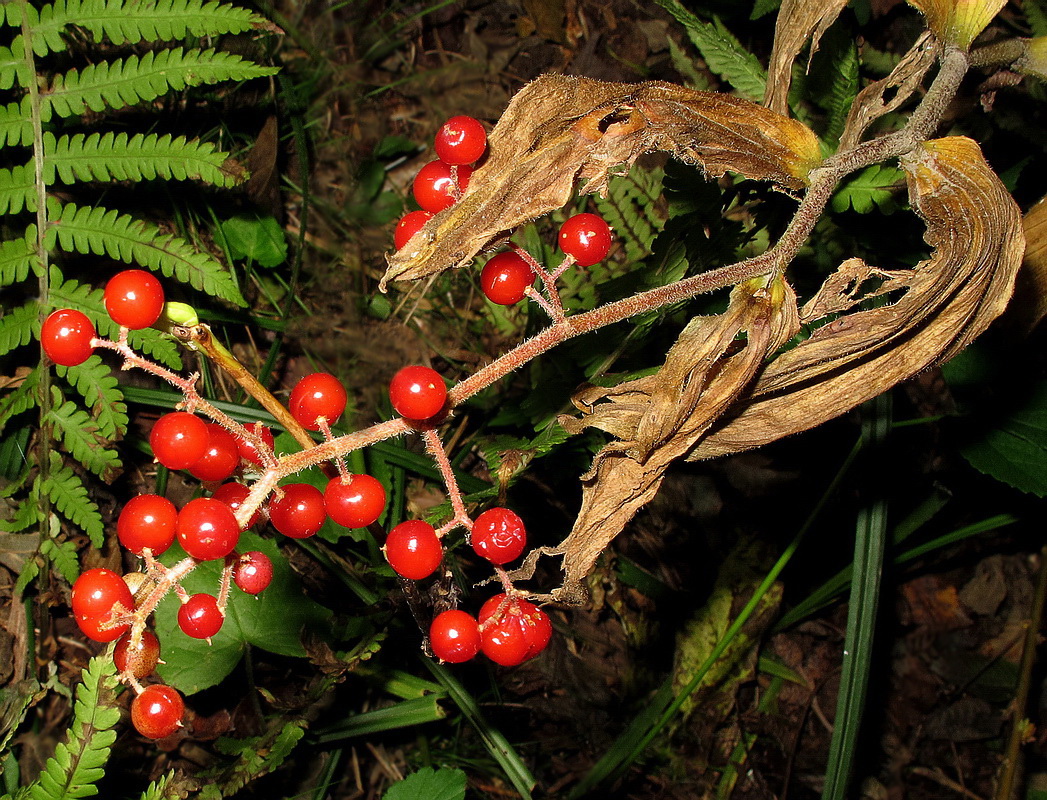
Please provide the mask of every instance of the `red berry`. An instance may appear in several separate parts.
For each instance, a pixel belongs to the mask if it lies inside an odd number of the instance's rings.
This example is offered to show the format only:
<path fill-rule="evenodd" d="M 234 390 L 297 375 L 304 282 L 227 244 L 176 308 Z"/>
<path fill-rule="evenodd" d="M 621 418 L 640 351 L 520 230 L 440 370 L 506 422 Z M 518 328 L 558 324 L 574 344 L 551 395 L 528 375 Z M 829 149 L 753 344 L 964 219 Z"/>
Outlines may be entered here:
<path fill-rule="evenodd" d="M 188 555 L 199 560 L 209 560 L 223 558 L 235 548 L 239 538 L 240 531 L 232 510 L 224 503 L 213 498 L 198 498 L 188 502 L 179 512 L 176 528 L 176 534 L 179 542 Z"/>
<path fill-rule="evenodd" d="M 480 648 L 481 640 L 477 620 L 465 612 L 458 610 L 447 610 L 438 615 L 431 624 L 429 636 L 433 654 L 442 661 L 453 663 L 468 661 L 476 655 Z"/>
<path fill-rule="evenodd" d="M 329 480 L 324 492 L 324 498 L 327 514 L 338 524 L 348 528 L 356 528 L 365 527 L 377 521 L 384 510 L 386 502 L 386 492 L 380 481 L 367 474 L 352 475 L 350 482 L 344 483 L 340 476 Z"/>
<path fill-rule="evenodd" d="M 394 234 L 394 247 L 399 250 L 423 227 L 426 222 L 435 215 L 425 210 L 416 210 L 408 213 L 400 220 L 395 229 Z"/>
<path fill-rule="evenodd" d="M 205 426 L 208 434 L 208 441 L 203 455 L 188 468 L 191 475 L 203 481 L 214 482 L 225 480 L 234 473 L 240 462 L 240 455 L 237 439 L 223 427 L 213 422 L 206 422 Z"/>
<path fill-rule="evenodd" d="M 515 666 L 528 659 L 529 643 L 519 615 L 506 612 L 498 619 L 492 619 L 481 625 L 481 650 L 490 659 L 503 666 Z"/>
<path fill-rule="evenodd" d="M 177 614 L 177 621 L 180 628 L 185 634 L 193 638 L 202 639 L 207 639 L 218 633 L 224 621 L 224 615 L 219 608 L 217 599 L 212 595 L 204 593 L 199 593 L 190 596 L 180 607 Z"/>
<path fill-rule="evenodd" d="M 112 624 L 110 615 L 103 616 L 75 616 L 76 621 L 80 629 L 86 636 L 94 641 L 106 643 L 114 641 L 130 629 L 130 623 Z"/>
<path fill-rule="evenodd" d="M 295 483 L 281 486 L 282 497 L 274 497 L 269 504 L 269 517 L 273 525 L 279 532 L 292 538 L 304 538 L 314 535 L 325 523 L 327 515 L 322 491 L 311 485 L 302 483 Z"/>
<path fill-rule="evenodd" d="M 522 553 L 526 545 L 526 531 L 523 522 L 518 515 L 508 509 L 497 507 L 483 512 L 476 518 L 471 534 L 472 547 L 477 554 L 495 564 L 503 564 L 518 558 Z"/>
<path fill-rule="evenodd" d="M 175 732 L 181 725 L 181 720 L 185 710 L 184 702 L 179 692 L 171 687 L 161 684 L 155 684 L 146 687 L 132 702 L 131 713 L 133 725 L 140 734 L 148 738 L 155 739 L 165 738 Z"/>
<path fill-rule="evenodd" d="M 390 532 L 383 549 L 389 563 L 398 574 L 411 580 L 420 580 L 432 574 L 442 561 L 443 553 L 442 546 L 433 526 L 421 520 L 408 520 L 397 525 Z"/>
<path fill-rule="evenodd" d="M 264 553 L 257 551 L 250 551 L 241 555 L 236 562 L 233 571 L 233 581 L 244 592 L 254 595 L 258 594 L 268 587 L 273 577 L 273 566 L 271 560 Z"/>
<path fill-rule="evenodd" d="M 143 494 L 133 498 L 124 506 L 117 520 L 117 535 L 121 544 L 135 554 L 141 556 L 147 547 L 153 556 L 159 555 L 168 549 L 174 540 L 178 511 L 171 501 L 161 496 L 150 494 Z"/>
<path fill-rule="evenodd" d="M 335 377 L 326 373 L 313 373 L 302 378 L 292 390 L 289 403 L 289 409 L 293 417 L 307 430 L 319 430 L 318 418 L 323 418 L 331 425 L 344 411 L 347 401 L 347 394 L 345 389 Z"/>
<path fill-rule="evenodd" d="M 228 506 L 235 513 L 250 494 L 250 489 L 245 485 L 234 482 L 230 482 L 220 485 L 211 495 L 212 499 L 218 500 Z M 260 511 L 256 510 L 248 522 L 246 527 L 251 527 L 258 523 L 261 517 Z"/>
<path fill-rule="evenodd" d="M 562 226 L 559 235 L 559 246 L 564 253 L 574 256 L 575 262 L 581 266 L 592 266 L 607 256 L 611 245 L 611 231 L 606 222 L 596 214 L 582 213 L 569 218 Z"/>
<path fill-rule="evenodd" d="M 190 413 L 178 411 L 163 415 L 155 422 L 150 433 L 150 443 L 157 461 L 170 469 L 176 470 L 185 469 L 191 466 L 205 454 L 209 440 L 208 431 L 204 421 Z"/>
<path fill-rule="evenodd" d="M 487 141 L 485 129 L 479 121 L 469 116 L 455 116 L 446 121 L 435 136 L 434 148 L 439 159 L 447 164 L 458 165 L 470 164 L 478 160 L 485 153 Z"/>
<path fill-rule="evenodd" d="M 551 622 L 545 613 L 528 601 L 515 597 L 506 601 L 506 594 L 498 594 L 488 600 L 482 607 L 478 616 L 481 627 L 502 622 L 506 619 L 517 620 L 528 646 L 527 652 L 523 660 L 527 660 L 536 656 L 546 647 L 551 638 L 552 632 Z"/>
<path fill-rule="evenodd" d="M 263 466 L 263 460 L 255 446 L 247 440 L 241 439 L 237 439 L 237 445 L 241 458 L 249 462 L 258 466 Z M 275 441 L 272 431 L 266 426 L 259 422 L 249 426 L 249 431 L 259 437 L 270 453 L 272 453 Z"/>
<path fill-rule="evenodd" d="M 529 263 L 517 253 L 509 251 L 497 254 L 488 261 L 481 272 L 480 281 L 482 290 L 486 297 L 496 304 L 511 305 L 520 301 L 525 295 L 525 291 L 533 283 L 534 273 Z"/>
<path fill-rule="evenodd" d="M 72 309 L 60 309 L 51 313 L 43 323 L 40 337 L 44 352 L 56 364 L 64 366 L 75 366 L 84 362 L 93 352 L 92 341 L 96 335 L 93 323 L 82 313 Z"/>
<path fill-rule="evenodd" d="M 78 617 L 108 617 L 114 607 L 118 602 L 126 612 L 133 609 L 134 605 L 131 591 L 120 575 L 106 568 L 94 568 L 83 572 L 74 583 L 72 589 L 72 611 Z"/>
<path fill-rule="evenodd" d="M 430 419 L 442 411 L 447 397 L 447 390 L 443 380 L 435 370 L 424 366 L 407 366 L 398 371 L 390 383 L 390 397 L 393 408 L 401 415 L 410 420 L 418 421 Z"/>
<path fill-rule="evenodd" d="M 118 670 L 123 673 L 129 673 L 135 678 L 140 680 L 153 672 L 159 662 L 160 648 L 158 639 L 150 630 L 144 630 L 138 648 L 131 648 L 131 632 L 124 634 L 117 640 L 113 654 L 114 662 Z"/>
<path fill-rule="evenodd" d="M 109 280 L 104 291 L 104 304 L 109 316 L 119 325 L 132 329 L 141 329 L 149 327 L 154 324 L 162 312 L 165 300 L 161 284 L 153 275 L 142 270 L 133 269 L 119 272 Z"/>
<path fill-rule="evenodd" d="M 450 207 L 467 188 L 472 168 L 467 166 L 461 166 L 457 168 L 458 187 L 457 191 L 451 173 L 451 165 L 438 160 L 426 164 L 415 177 L 413 185 L 413 193 L 416 200 L 423 210 L 436 213 Z"/>

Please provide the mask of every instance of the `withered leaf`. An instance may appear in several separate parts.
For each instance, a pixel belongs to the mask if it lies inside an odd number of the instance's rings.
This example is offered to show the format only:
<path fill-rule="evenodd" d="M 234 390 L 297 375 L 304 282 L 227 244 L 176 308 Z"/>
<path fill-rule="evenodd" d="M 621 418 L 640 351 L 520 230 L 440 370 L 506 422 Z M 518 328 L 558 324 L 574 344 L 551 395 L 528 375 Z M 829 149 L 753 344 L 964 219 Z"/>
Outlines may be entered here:
<path fill-rule="evenodd" d="M 1007 0 L 909 0 L 910 4 L 922 12 L 926 17 L 928 26 L 939 40 L 960 46 L 965 51 L 1002 8 L 1007 4 Z"/>
<path fill-rule="evenodd" d="M 556 548 L 563 553 L 564 595 L 571 595 L 606 545 L 622 530 L 636 512 L 656 494 L 667 466 L 687 453 L 758 372 L 769 350 L 796 331 L 795 299 L 779 282 L 766 289 L 764 278 L 738 285 L 733 291 L 730 306 L 722 315 L 697 318 L 687 325 L 658 373 L 607 389 L 591 388 L 575 400 L 586 414 L 580 419 L 561 417 L 560 424 L 573 433 L 591 425 L 613 432 L 621 440 L 608 444 L 595 456 L 592 468 L 583 478 L 582 508 L 568 537 Z"/>
<path fill-rule="evenodd" d="M 1043 198 L 1024 215 L 1023 228 L 1027 243 L 1023 264 L 1017 276 L 1017 289 L 1014 300 L 1007 311 L 1008 321 L 1025 333 L 1031 332 L 1047 314 L 1047 198 Z"/>
<path fill-rule="evenodd" d="M 907 173 L 911 203 L 927 225 L 925 240 L 934 248 L 931 257 L 914 267 L 907 276 L 902 272 L 877 273 L 869 268 L 867 275 L 881 274 L 895 291 L 905 286 L 903 295 L 890 305 L 851 313 L 817 329 L 809 339 L 780 355 L 765 368 L 746 397 L 713 427 L 688 458 L 703 459 L 753 448 L 814 426 L 843 413 L 930 366 L 948 360 L 981 333 L 1001 313 L 1011 295 L 1024 248 L 1019 209 L 1001 182 L 985 161 L 977 144 L 966 137 L 950 137 L 924 143 L 901 162 Z M 864 283 L 862 264 L 846 263 L 844 279 L 834 276 L 805 308 L 800 320 L 808 324 L 830 310 L 845 311 L 864 297 L 854 282 Z"/>
<path fill-rule="evenodd" d="M 481 249 L 508 231 L 566 204 L 580 179 L 586 193 L 604 193 L 613 169 L 630 166 L 641 153 L 661 149 L 688 163 L 696 164 L 712 177 L 730 170 L 754 179 L 770 180 L 793 190 L 805 187 L 809 170 L 820 160 L 819 144 L 813 132 L 800 123 L 745 100 L 722 94 L 697 91 L 661 82 L 622 84 L 562 75 L 545 75 L 527 85 L 512 99 L 489 138 L 489 157 L 470 177 L 469 186 L 457 203 L 432 217 L 404 247 L 388 257 L 388 267 L 380 287 L 393 280 L 413 280 L 468 264 Z"/>
<path fill-rule="evenodd" d="M 788 109 L 788 95 L 791 82 L 792 64 L 806 42 L 811 39 L 809 60 L 817 51 L 820 38 L 847 4 L 847 0 L 829 0 L 823 3 L 813 3 L 806 0 L 783 0 L 776 22 L 774 42 L 770 59 L 767 86 L 763 104 L 775 112 L 786 114 Z"/>

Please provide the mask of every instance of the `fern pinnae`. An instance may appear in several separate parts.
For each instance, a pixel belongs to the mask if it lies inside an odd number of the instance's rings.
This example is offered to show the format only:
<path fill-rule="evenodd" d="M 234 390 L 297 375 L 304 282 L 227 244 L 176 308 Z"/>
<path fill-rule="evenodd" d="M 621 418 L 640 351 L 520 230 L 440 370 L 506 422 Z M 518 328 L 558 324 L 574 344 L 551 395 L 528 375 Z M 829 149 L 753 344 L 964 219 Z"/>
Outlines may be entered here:
<path fill-rule="evenodd" d="M 0 319 L 0 355 L 4 355 L 17 347 L 26 345 L 38 336 L 39 324 L 39 305 L 34 299 L 27 303 L 4 312 Z"/>
<path fill-rule="evenodd" d="M 82 673 L 82 682 L 77 688 L 73 719 L 69 731 L 68 740 L 58 745 L 53 756 L 49 758 L 39 777 L 30 787 L 28 795 L 32 800 L 62 800 L 87 797 L 98 793 L 94 784 L 104 776 L 103 766 L 108 759 L 111 746 L 117 736 L 113 728 L 120 719 L 120 713 L 113 702 L 113 693 L 116 685 L 114 664 L 110 657 L 101 655 L 93 657 Z"/>
<path fill-rule="evenodd" d="M 10 285 L 26 279 L 30 271 L 38 272 L 40 268 L 39 259 L 31 249 L 25 238 L 0 242 L 0 286 Z"/>
<path fill-rule="evenodd" d="M 52 386 L 52 407 L 48 415 L 48 419 L 52 426 L 55 438 L 60 441 L 72 456 L 90 471 L 107 482 L 115 478 L 122 465 L 116 451 L 110 448 L 97 423 L 81 408 L 75 403 L 64 398 L 58 387 Z"/>
<path fill-rule="evenodd" d="M 0 168 L 0 214 L 18 214 L 24 209 L 31 211 L 36 211 L 36 186 L 33 171 L 30 165 L 16 165 L 11 168 Z"/>
<path fill-rule="evenodd" d="M 97 506 L 90 498 L 82 481 L 69 466 L 64 464 L 61 456 L 51 451 L 51 468 L 47 477 L 40 481 L 39 492 L 46 495 L 61 514 L 89 536 L 94 547 L 101 548 L 104 543 L 104 522 Z"/>
<path fill-rule="evenodd" d="M 39 383 L 39 371 L 31 371 L 22 383 L 0 396 L 0 432 L 2 432 L 8 421 L 29 409 L 37 406 L 37 390 Z"/>
<path fill-rule="evenodd" d="M 33 139 L 32 126 L 30 118 L 29 97 L 25 96 L 21 101 L 4 104 L 0 104 L 0 147 L 11 146 L 27 146 L 31 144 Z"/>
<path fill-rule="evenodd" d="M 179 91 L 191 86 L 229 81 L 239 81 L 276 74 L 276 69 L 257 65 L 234 54 L 219 51 L 174 48 L 92 65 L 55 76 L 51 87 L 41 95 L 46 109 L 61 117 L 83 114 L 87 110 L 98 112 L 151 101 L 171 91 Z"/>
<path fill-rule="evenodd" d="M 93 416 L 103 436 L 112 441 L 122 438 L 127 429 L 128 419 L 124 396 L 110 366 L 97 355 L 93 355 L 84 362 L 72 367 L 59 366 L 55 368 L 58 375 L 65 378 L 77 391 L 91 410 Z"/>
<path fill-rule="evenodd" d="M 24 60 L 20 54 L 21 48 L 21 40 L 16 36 L 14 47 L 0 46 L 0 90 L 10 90 L 15 85 L 24 86 L 28 80 L 29 72 Z"/>
<path fill-rule="evenodd" d="M 135 181 L 161 179 L 195 180 L 221 187 L 235 186 L 247 179 L 246 171 L 213 144 L 169 135 L 110 133 L 56 137 L 48 131 L 43 138 L 45 161 L 44 181 L 52 185 L 56 177 L 67 185 L 79 181 Z"/>

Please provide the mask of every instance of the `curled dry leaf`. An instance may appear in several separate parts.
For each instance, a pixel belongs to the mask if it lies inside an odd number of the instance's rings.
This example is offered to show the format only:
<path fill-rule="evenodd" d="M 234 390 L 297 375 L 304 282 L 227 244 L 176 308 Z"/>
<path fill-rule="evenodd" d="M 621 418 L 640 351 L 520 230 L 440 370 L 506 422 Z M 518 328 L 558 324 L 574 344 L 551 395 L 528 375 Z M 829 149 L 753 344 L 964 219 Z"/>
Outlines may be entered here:
<path fill-rule="evenodd" d="M 817 329 L 810 338 L 780 355 L 765 368 L 751 388 L 688 455 L 693 461 L 751 449 L 830 420 L 932 365 L 948 360 L 981 333 L 1003 310 L 1011 295 L 1024 247 L 1019 208 L 984 159 L 977 144 L 966 137 L 951 137 L 923 143 L 901 163 L 907 173 L 911 203 L 927 225 L 925 240 L 934 248 L 930 258 L 908 271 L 882 272 L 852 259 L 830 278 L 801 312 L 801 323 L 815 323 L 827 314 L 847 311 L 865 298 L 886 292 L 903 293 L 891 305 L 850 313 Z M 871 278 L 881 278 L 884 284 L 870 291 L 862 287 Z"/>
<path fill-rule="evenodd" d="M 1008 322 L 1027 334 L 1037 326 L 1047 314 L 1047 198 L 1043 198 L 1025 214 L 1022 224 L 1027 243 L 1022 267 L 1017 276 L 1017 289 L 1014 300 L 1007 311 Z"/>
<path fill-rule="evenodd" d="M 570 76 L 545 75 L 524 87 L 512 100 L 489 137 L 489 157 L 472 175 L 467 190 L 456 204 L 432 217 L 404 247 L 390 256 L 381 288 L 390 280 L 413 280 L 468 264 L 479 251 L 506 232 L 567 204 L 579 180 L 585 181 L 584 193 L 604 193 L 613 169 L 630 166 L 641 153 L 663 149 L 679 159 L 699 166 L 712 177 L 730 170 L 750 178 L 769 180 L 789 189 L 804 188 L 809 171 L 821 158 L 816 136 L 802 124 L 750 102 L 727 95 L 697 91 L 665 83 L 618 84 Z"/>
<path fill-rule="evenodd" d="M 807 65 L 817 51 L 820 38 L 847 4 L 847 0 L 831 0 L 827 2 L 813 3 L 806 0 L 783 0 L 776 20 L 774 42 L 770 60 L 764 103 L 768 108 L 779 113 L 787 113 L 793 63 L 807 41 L 811 39 Z"/>
<path fill-rule="evenodd" d="M 564 587 L 556 594 L 564 600 L 572 596 L 599 554 L 633 517 L 637 510 L 653 498 L 670 463 L 688 453 L 707 429 L 732 403 L 759 371 L 767 354 L 798 331 L 795 297 L 781 280 L 766 286 L 767 279 L 755 279 L 734 288 L 728 310 L 719 316 L 695 318 L 686 326 L 658 373 L 609 388 L 589 388 L 574 400 L 586 414 L 580 419 L 561 417 L 560 422 L 571 434 L 592 426 L 611 432 L 620 440 L 606 445 L 594 458 L 592 469 L 583 478 L 582 506 L 572 530 L 557 550 L 563 553 Z"/>
<path fill-rule="evenodd" d="M 1007 0 L 909 0 L 910 4 L 925 14 L 929 29 L 941 40 L 967 50 L 975 39 L 1007 3 Z"/>

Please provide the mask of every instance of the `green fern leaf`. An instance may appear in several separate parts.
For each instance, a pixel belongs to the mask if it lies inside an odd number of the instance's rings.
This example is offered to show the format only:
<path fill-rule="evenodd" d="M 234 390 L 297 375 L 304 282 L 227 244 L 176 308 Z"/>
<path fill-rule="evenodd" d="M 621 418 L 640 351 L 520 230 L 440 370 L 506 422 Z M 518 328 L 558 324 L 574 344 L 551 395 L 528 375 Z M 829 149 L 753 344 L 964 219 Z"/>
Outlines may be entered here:
<path fill-rule="evenodd" d="M 39 319 L 40 311 L 37 301 L 31 300 L 25 304 L 14 308 L 0 316 L 0 355 L 6 354 L 17 347 L 26 345 L 38 336 L 40 323 Z"/>
<path fill-rule="evenodd" d="M 101 548 L 104 543 L 104 525 L 102 517 L 96 504 L 91 500 L 81 479 L 68 465 L 64 464 L 61 456 L 52 450 L 50 473 L 39 485 L 39 493 L 50 498 L 56 509 L 65 517 L 89 536 L 94 547 Z"/>
<path fill-rule="evenodd" d="M 0 105 L 0 146 L 29 146 L 33 140 L 33 132 L 29 104 L 30 97 L 26 96 L 19 102 L 12 102 L 5 105 Z"/>
<path fill-rule="evenodd" d="M 829 73 L 833 76 L 831 86 L 822 104 L 828 113 L 827 125 L 823 138 L 831 147 L 835 149 L 859 89 L 859 61 L 857 45 L 852 37 L 836 37 L 841 40 L 828 55 L 830 59 Z"/>
<path fill-rule="evenodd" d="M 234 186 L 246 180 L 248 173 L 226 153 L 217 150 L 214 144 L 172 136 L 116 134 L 112 133 L 55 137 L 49 132 L 44 134 L 44 179 L 47 184 L 54 184 L 56 174 L 63 183 L 70 184 L 76 181 L 134 181 L 162 179 L 197 180 L 220 187 Z"/>
<path fill-rule="evenodd" d="M 29 83 L 29 71 L 22 53 L 22 39 L 19 35 L 13 42 L 13 47 L 0 46 L 0 90 L 10 90 L 14 85 L 25 86 Z"/>
<path fill-rule="evenodd" d="M 614 178 L 610 181 L 606 198 L 594 196 L 596 206 L 623 245 L 627 262 L 637 262 L 649 255 L 654 238 L 664 227 L 667 216 L 665 210 L 659 211 L 656 205 L 662 194 L 662 180 L 665 174 L 660 169 L 649 171 L 634 169 L 629 174 Z"/>
<path fill-rule="evenodd" d="M 28 374 L 23 382 L 12 390 L 6 392 L 0 396 L 0 432 L 5 427 L 8 421 L 38 404 L 37 395 L 37 389 L 39 385 L 39 370 L 33 370 Z"/>
<path fill-rule="evenodd" d="M 746 50 L 716 17 L 712 23 L 704 22 L 681 5 L 679 0 L 655 0 L 658 4 L 675 17 L 678 22 L 684 26 L 691 41 L 699 51 L 710 70 L 730 83 L 742 97 L 758 102 L 762 100 L 766 83 L 766 72 L 757 58 Z"/>
<path fill-rule="evenodd" d="M 93 657 L 82 673 L 82 682 L 77 689 L 73 720 L 66 741 L 58 745 L 53 756 L 47 762 L 38 779 L 31 785 L 29 796 L 32 800 L 62 800 L 87 797 L 98 793 L 94 784 L 104 776 L 104 766 L 108 760 L 111 746 L 117 736 L 113 728 L 120 719 L 120 713 L 113 701 L 116 668 L 110 656 L 101 655 Z"/>
<path fill-rule="evenodd" d="M 905 174 L 901 169 L 886 165 L 873 165 L 855 174 L 845 181 L 833 196 L 830 203 L 831 209 L 836 212 L 843 212 L 853 208 L 857 213 L 866 214 L 878 208 L 882 213 L 889 214 L 898 208 L 896 197 L 900 188 L 905 186 Z"/>
<path fill-rule="evenodd" d="M 91 32 L 97 44 L 106 39 L 117 45 L 137 43 L 143 41 L 169 41 L 182 40 L 188 37 L 215 36 L 241 33 L 254 29 L 273 29 L 267 20 L 245 9 L 229 5 L 199 0 L 158 0 L 154 2 L 140 2 L 120 0 L 58 0 L 52 5 L 43 7 L 40 12 L 40 22 L 32 28 L 35 46 L 37 36 L 43 36 L 50 45 L 63 29 L 72 24 Z M 62 49 L 61 37 L 58 46 L 50 49 Z"/>
<path fill-rule="evenodd" d="M 115 478 L 122 465 L 116 452 L 102 434 L 98 425 L 88 414 L 75 403 L 65 400 L 60 390 L 53 386 L 52 391 L 53 406 L 48 416 L 55 438 L 61 442 L 71 455 L 87 469 L 107 482 Z"/>
<path fill-rule="evenodd" d="M 80 575 L 79 562 L 79 556 L 75 544 L 70 541 L 59 542 L 53 539 L 44 539 L 40 545 L 40 551 L 42 555 L 51 561 L 51 563 L 68 583 L 73 584 Z"/>
<path fill-rule="evenodd" d="M 191 86 L 229 81 L 239 81 L 275 74 L 277 69 L 259 66 L 234 54 L 209 50 L 186 50 L 174 48 L 87 66 L 82 70 L 73 70 L 55 77 L 52 86 L 42 94 L 45 112 L 52 112 L 60 117 L 81 115 L 88 110 L 99 112 L 153 100 L 173 90 L 181 90 Z"/>
<path fill-rule="evenodd" d="M 0 531 L 12 533 L 18 533 L 37 526 L 42 517 L 40 510 L 39 502 L 34 498 L 27 498 L 18 505 L 11 517 L 6 519 L 0 518 Z M 26 568 L 30 568 L 31 562 L 27 562 Z M 34 574 L 27 580 L 32 580 Z"/>
<path fill-rule="evenodd" d="M 66 204 L 62 206 L 55 201 L 51 208 L 51 218 L 55 221 L 48 235 L 54 235 L 64 251 L 108 256 L 126 263 L 135 263 L 186 283 L 211 295 L 242 306 L 245 302 L 232 278 L 221 264 L 210 255 L 198 251 L 183 239 L 162 233 L 155 226 L 111 210 Z"/>
<path fill-rule="evenodd" d="M 59 366 L 55 369 L 59 375 L 67 379 L 81 395 L 91 410 L 93 416 L 103 436 L 112 441 L 119 439 L 126 433 L 128 421 L 123 393 L 120 391 L 119 384 L 110 367 L 97 355 L 92 355 L 84 363 L 71 367 Z"/>
<path fill-rule="evenodd" d="M 144 790 L 139 799 L 140 800 L 163 800 L 167 797 L 166 790 L 169 783 L 174 777 L 173 771 L 153 782 Z"/>
<path fill-rule="evenodd" d="M 8 285 L 25 280 L 31 269 L 34 274 L 39 274 L 41 270 L 41 265 L 38 258 L 31 248 L 26 238 L 0 242 L 0 286 Z"/>
<path fill-rule="evenodd" d="M 35 181 L 31 165 L 17 165 L 9 169 L 0 167 L 0 214 L 16 214 L 21 212 L 24 208 L 30 211 L 36 211 L 36 192 Z"/>

